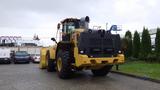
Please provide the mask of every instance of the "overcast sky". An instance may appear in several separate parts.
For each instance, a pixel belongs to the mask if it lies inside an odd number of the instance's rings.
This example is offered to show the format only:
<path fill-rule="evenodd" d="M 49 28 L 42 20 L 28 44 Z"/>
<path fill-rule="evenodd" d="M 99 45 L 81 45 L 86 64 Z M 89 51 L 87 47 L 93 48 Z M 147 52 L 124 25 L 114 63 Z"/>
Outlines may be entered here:
<path fill-rule="evenodd" d="M 56 29 L 57 23 L 58 23 L 63 19 L 67 17 L 75 17 L 80 18 L 85 16 L 89 16 L 90 18 L 91 23 L 90 24 L 90 28 L 95 25 L 101 26 L 105 29 L 105 22 L 109 23 L 109 25 L 113 24 L 122 25 L 123 33 L 127 30 L 131 30 L 133 33 L 136 29 L 140 32 L 141 32 L 144 25 L 150 29 L 153 28 L 157 28 L 160 24 L 160 20 L 159 18 L 160 14 L 159 9 L 160 9 L 159 5 L 160 1 L 158 0 L 0 0 L 0 36 L 3 35 L 9 35 L 16 36 L 14 35 L 25 37 L 33 37 L 34 34 L 38 34 L 41 39 L 48 39 L 55 36 Z"/>

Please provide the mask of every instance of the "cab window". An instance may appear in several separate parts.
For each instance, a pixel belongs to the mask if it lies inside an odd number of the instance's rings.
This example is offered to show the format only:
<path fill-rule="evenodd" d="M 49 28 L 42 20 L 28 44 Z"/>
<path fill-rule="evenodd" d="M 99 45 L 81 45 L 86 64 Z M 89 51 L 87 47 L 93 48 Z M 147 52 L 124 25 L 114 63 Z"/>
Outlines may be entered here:
<path fill-rule="evenodd" d="M 77 24 L 75 22 L 71 22 L 69 23 L 65 23 L 63 26 L 63 32 L 65 33 L 69 33 L 73 32 L 76 28 L 78 28 Z"/>

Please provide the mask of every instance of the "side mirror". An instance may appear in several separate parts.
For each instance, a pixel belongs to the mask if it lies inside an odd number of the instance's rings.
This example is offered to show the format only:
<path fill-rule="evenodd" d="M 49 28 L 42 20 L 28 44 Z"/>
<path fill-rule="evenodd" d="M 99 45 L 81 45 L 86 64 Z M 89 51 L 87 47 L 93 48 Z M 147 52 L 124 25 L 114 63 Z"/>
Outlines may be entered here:
<path fill-rule="evenodd" d="M 50 39 L 53 41 L 57 44 L 57 42 L 55 38 L 54 37 Z"/>

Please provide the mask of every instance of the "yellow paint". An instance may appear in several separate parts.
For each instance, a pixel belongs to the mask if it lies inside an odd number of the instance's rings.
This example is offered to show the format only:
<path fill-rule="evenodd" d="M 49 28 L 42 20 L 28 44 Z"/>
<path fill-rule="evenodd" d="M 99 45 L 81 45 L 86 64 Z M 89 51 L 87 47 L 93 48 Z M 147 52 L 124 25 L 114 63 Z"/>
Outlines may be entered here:
<path fill-rule="evenodd" d="M 40 62 L 39 66 L 42 70 L 43 69 L 47 67 L 46 56 L 48 48 L 43 48 L 45 47 L 41 48 L 40 53 Z"/>
<path fill-rule="evenodd" d="M 53 47 L 49 47 L 49 51 L 50 57 L 51 60 L 55 60 L 56 56 L 55 58 L 56 53 L 55 55 L 56 51 L 56 46 L 51 46 Z"/>
<path fill-rule="evenodd" d="M 43 48 L 45 47 L 41 48 L 40 55 L 40 61 L 39 66 L 41 69 L 46 68 L 46 59 L 45 61 L 46 57 L 46 54 L 47 48 Z"/>
<path fill-rule="evenodd" d="M 111 57 L 97 58 L 91 58 L 86 55 L 84 55 L 78 54 L 78 48 L 74 48 L 75 53 L 74 51 L 75 63 L 76 67 L 89 66 L 98 66 L 96 65 L 100 66 L 103 65 L 101 66 L 108 65 L 120 64 L 124 63 L 124 55 L 122 54 L 120 54 L 116 57 Z M 115 60 L 117 61 L 114 61 Z"/>
<path fill-rule="evenodd" d="M 71 43 L 74 43 L 75 47 L 77 47 L 77 39 L 80 35 L 81 32 L 84 32 L 84 29 L 75 29 L 72 35 L 71 36 Z"/>

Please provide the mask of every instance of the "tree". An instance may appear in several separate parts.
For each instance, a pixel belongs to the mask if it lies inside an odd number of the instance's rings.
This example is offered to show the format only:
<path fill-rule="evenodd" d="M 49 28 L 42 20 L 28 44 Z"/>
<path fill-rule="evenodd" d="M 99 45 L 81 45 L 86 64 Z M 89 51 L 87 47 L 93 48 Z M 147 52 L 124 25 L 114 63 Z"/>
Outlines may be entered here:
<path fill-rule="evenodd" d="M 144 26 L 142 34 L 141 47 L 141 56 L 144 60 L 151 52 L 151 39 L 148 29 L 147 30 Z"/>
<path fill-rule="evenodd" d="M 125 38 L 121 38 L 121 48 L 123 53 L 127 50 L 128 42 L 129 41 Z"/>
<path fill-rule="evenodd" d="M 138 58 L 139 57 L 140 49 L 140 37 L 138 32 L 136 31 L 135 30 L 133 41 L 133 57 Z"/>
<path fill-rule="evenodd" d="M 127 48 L 125 52 L 126 57 L 131 57 L 132 55 L 132 35 L 130 31 L 128 30 L 125 34 L 125 39 L 127 39 Z"/>
<path fill-rule="evenodd" d="M 157 28 L 156 36 L 155 41 L 155 51 L 157 56 L 159 56 L 160 54 L 160 28 Z"/>

